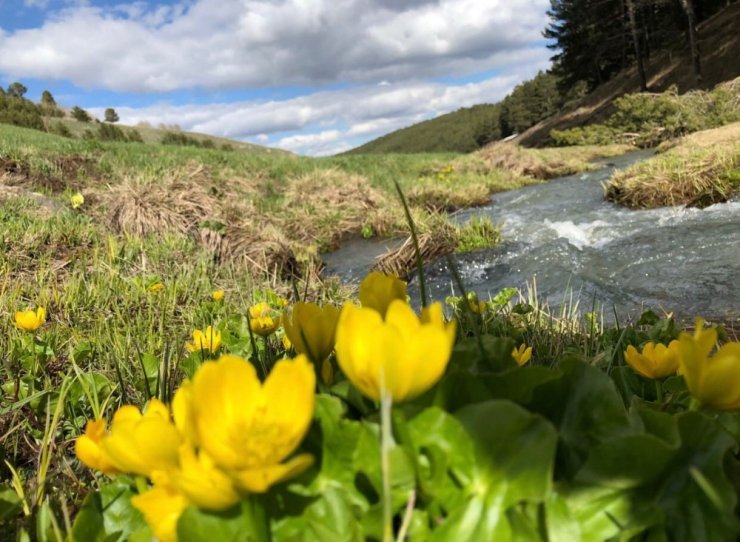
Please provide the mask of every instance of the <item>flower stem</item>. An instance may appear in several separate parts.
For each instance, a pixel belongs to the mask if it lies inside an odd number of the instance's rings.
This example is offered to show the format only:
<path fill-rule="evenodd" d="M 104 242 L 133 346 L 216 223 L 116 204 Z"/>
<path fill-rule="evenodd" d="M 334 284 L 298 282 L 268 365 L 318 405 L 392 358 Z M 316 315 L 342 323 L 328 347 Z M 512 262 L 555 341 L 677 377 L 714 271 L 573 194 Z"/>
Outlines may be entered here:
<path fill-rule="evenodd" d="M 383 489 L 383 542 L 393 542 L 392 517 L 392 505 L 391 484 L 390 461 L 390 453 L 393 442 L 391 420 L 392 396 L 388 393 L 384 391 L 381 397 L 381 465 Z"/>
<path fill-rule="evenodd" d="M 658 404 L 662 405 L 663 403 L 663 397 L 664 399 L 663 393 L 662 382 L 657 379 L 655 380 L 656 396 Z"/>

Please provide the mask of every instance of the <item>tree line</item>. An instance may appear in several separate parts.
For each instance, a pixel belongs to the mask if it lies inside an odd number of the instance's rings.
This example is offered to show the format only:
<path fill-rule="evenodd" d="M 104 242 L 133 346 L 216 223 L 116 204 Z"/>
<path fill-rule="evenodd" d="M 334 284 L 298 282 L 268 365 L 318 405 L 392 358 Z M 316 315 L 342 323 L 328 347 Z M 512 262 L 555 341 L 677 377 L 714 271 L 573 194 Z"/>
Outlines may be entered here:
<path fill-rule="evenodd" d="M 580 82 L 585 82 L 589 90 L 605 82 L 618 72 L 632 65 L 636 65 L 642 90 L 648 90 L 645 62 L 656 51 L 672 45 L 681 35 L 689 46 L 695 78 L 701 83 L 701 53 L 696 35 L 696 26 L 735 0 L 551 0 L 551 7 L 548 12 L 551 22 L 542 34 L 551 41 L 547 46 L 554 51 L 553 62 L 553 71 L 559 78 L 562 90 Z"/>

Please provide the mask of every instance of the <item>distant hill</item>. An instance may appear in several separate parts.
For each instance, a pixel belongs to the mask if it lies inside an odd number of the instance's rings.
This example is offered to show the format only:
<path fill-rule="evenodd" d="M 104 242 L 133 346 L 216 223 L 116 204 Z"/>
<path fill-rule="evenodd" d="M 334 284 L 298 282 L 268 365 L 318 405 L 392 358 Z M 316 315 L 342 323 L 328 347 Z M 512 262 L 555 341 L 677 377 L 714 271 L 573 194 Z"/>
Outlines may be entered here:
<path fill-rule="evenodd" d="M 274 153 L 285 154 L 293 154 L 284 150 L 199 133 L 182 131 L 177 127 L 155 127 L 144 124 L 132 126 L 115 123 L 114 125 L 128 135 L 137 131 L 144 143 L 151 144 L 160 144 L 167 134 L 184 135 L 187 139 L 191 139 L 209 147 L 259 154 L 263 153 L 268 154 Z M 95 120 L 88 122 L 81 122 L 65 115 L 63 118 L 45 117 L 44 122 L 50 132 L 54 132 L 54 124 L 59 123 L 65 126 L 73 137 L 82 138 L 87 130 L 95 134 L 100 124 L 107 124 Z"/>
<path fill-rule="evenodd" d="M 555 111 L 540 111 L 532 123 L 526 113 L 543 93 L 534 91 L 534 99 L 516 100 L 519 111 L 505 111 L 511 95 L 500 104 L 485 104 L 463 109 L 392 132 L 343 154 L 443 152 L 470 152 L 511 133 L 522 133 L 516 140 L 525 146 L 542 146 L 548 144 L 550 131 L 554 128 L 561 130 L 603 121 L 614 112 L 613 101 L 618 97 L 627 93 L 640 91 L 636 68 L 632 67 L 621 72 L 588 94 L 578 94 L 578 89 L 573 89 L 573 96 L 563 96 Z M 689 48 L 683 36 L 677 36 L 673 46 L 652 52 L 645 65 L 650 91 L 660 92 L 675 84 L 681 93 L 697 88 L 709 89 L 722 82 L 737 78 L 740 74 L 740 2 L 735 2 L 701 23 L 697 28 L 702 60 L 703 81 L 698 85 L 694 79 Z M 487 127 L 491 118 L 500 114 L 511 116 L 507 133 L 497 133 Z M 533 80 L 514 89 L 528 88 Z"/>
<path fill-rule="evenodd" d="M 482 146 L 476 142 L 476 129 L 481 119 L 495 115 L 499 106 L 490 104 L 484 104 L 462 109 L 389 133 L 343 154 L 398 153 L 442 152 L 459 152 L 464 153 L 473 151 Z"/>

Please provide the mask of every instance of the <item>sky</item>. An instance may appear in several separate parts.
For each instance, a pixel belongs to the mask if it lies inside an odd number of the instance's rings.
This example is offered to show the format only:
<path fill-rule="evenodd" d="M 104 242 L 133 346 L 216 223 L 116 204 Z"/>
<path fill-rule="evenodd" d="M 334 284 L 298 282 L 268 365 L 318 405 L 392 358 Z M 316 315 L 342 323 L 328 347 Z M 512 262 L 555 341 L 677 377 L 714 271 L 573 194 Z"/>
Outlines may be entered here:
<path fill-rule="evenodd" d="M 546 25 L 549 0 L 186 0 L 180 1 L 70 0 L 0 0 L 0 86 L 20 80 L 29 90 L 26 97 L 37 101 L 43 90 L 49 90 L 61 106 L 81 106 L 102 120 L 104 108 L 115 108 L 123 124 L 179 125 L 183 130 L 199 132 L 285 149 L 304 155 L 328 155 L 344 151 L 396 129 L 464 107 L 499 101 L 516 85 L 549 66 L 550 53 L 540 32 Z"/>

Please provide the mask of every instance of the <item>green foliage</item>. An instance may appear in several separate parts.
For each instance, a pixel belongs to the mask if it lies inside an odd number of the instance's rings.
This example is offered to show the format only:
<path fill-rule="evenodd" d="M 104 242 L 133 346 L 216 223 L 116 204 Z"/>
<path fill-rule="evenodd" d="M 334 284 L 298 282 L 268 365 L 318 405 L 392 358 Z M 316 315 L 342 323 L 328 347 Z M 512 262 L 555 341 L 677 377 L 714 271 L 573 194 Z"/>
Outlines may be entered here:
<path fill-rule="evenodd" d="M 613 101 L 617 111 L 603 124 L 597 124 L 560 131 L 554 129 L 549 136 L 556 145 L 604 144 L 619 141 L 631 141 L 642 147 L 654 146 L 663 141 L 698 131 L 713 128 L 740 121 L 740 84 L 732 81 L 719 85 L 711 91 L 694 91 L 679 95 L 675 86 L 659 94 L 643 93 L 632 93 L 624 95 Z"/>
<path fill-rule="evenodd" d="M 166 132 L 161 139 L 161 143 L 165 145 L 174 145 L 196 147 L 210 149 L 215 149 L 215 144 L 210 139 L 200 139 L 178 132 Z"/>
<path fill-rule="evenodd" d="M 73 136 L 67 125 L 59 121 L 53 123 L 52 122 L 48 128 L 48 131 L 53 134 L 59 135 L 63 137 L 69 138 L 73 138 Z"/>
<path fill-rule="evenodd" d="M 18 82 L 14 82 L 8 86 L 7 95 L 13 98 L 22 98 L 26 93 L 28 89 L 22 83 Z"/>
<path fill-rule="evenodd" d="M 458 243 L 457 250 L 460 252 L 466 252 L 494 246 L 501 242 L 501 235 L 500 228 L 494 225 L 488 217 L 474 217 L 458 231 Z"/>
<path fill-rule="evenodd" d="M 0 123 L 12 124 L 18 126 L 40 130 L 44 130 L 44 125 L 42 117 L 42 111 L 40 107 L 32 102 L 21 97 L 16 97 L 9 92 L 7 95 L 0 93 Z"/>
<path fill-rule="evenodd" d="M 57 105 L 55 100 L 52 95 L 48 90 L 43 90 L 41 97 L 41 105 L 50 108 L 56 108 Z"/>
<path fill-rule="evenodd" d="M 550 23 L 543 33 L 552 42 L 547 46 L 556 52 L 552 58 L 555 72 L 560 78 L 559 84 L 564 91 L 580 81 L 587 82 L 589 90 L 609 80 L 613 75 L 635 63 L 636 55 L 626 2 L 619 0 L 606 0 L 595 2 L 588 0 L 552 0 L 549 11 Z M 687 22 L 679 2 L 666 2 L 654 0 L 632 1 L 635 10 L 636 28 L 640 43 L 641 55 L 647 57 L 647 51 L 654 51 L 671 46 L 675 47 L 676 37 L 686 32 Z M 729 4 L 721 0 L 709 0 L 694 3 L 697 7 L 697 21 L 705 20 Z"/>
<path fill-rule="evenodd" d="M 83 109 L 78 106 L 74 106 L 71 112 L 73 118 L 80 122 L 88 123 L 92 121 L 92 117 Z"/>
<path fill-rule="evenodd" d="M 564 130 L 553 129 L 550 133 L 550 138 L 556 146 L 595 145 L 604 145 L 611 144 L 618 140 L 618 133 L 611 127 L 600 124 L 595 124 Z"/>
<path fill-rule="evenodd" d="M 108 108 L 105 110 L 104 117 L 104 121 L 110 123 L 114 123 L 120 120 L 118 115 L 116 111 L 112 108 Z"/>

